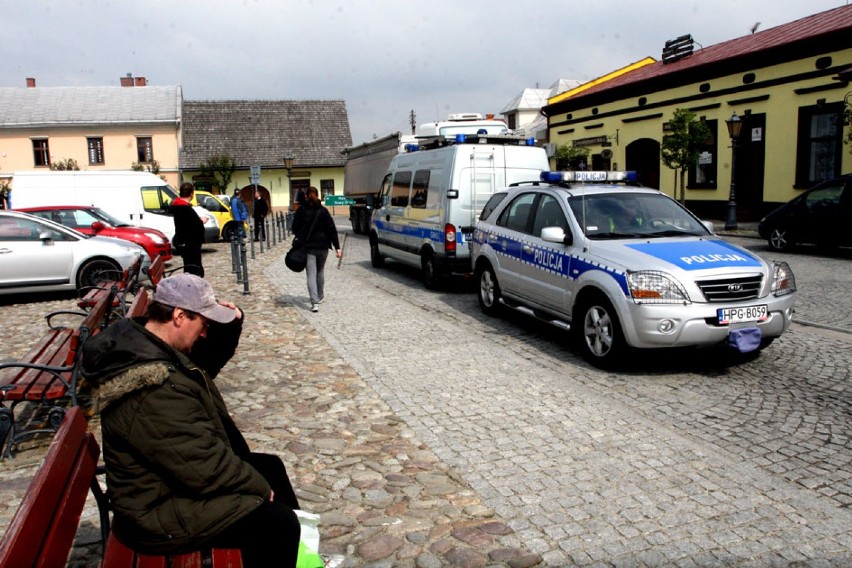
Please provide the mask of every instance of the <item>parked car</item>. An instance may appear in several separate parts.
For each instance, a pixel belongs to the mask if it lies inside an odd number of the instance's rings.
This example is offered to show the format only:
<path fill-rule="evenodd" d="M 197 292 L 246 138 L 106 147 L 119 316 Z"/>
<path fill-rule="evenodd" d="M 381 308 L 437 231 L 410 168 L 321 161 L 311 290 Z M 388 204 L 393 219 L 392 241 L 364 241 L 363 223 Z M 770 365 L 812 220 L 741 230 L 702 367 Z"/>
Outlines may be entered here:
<path fill-rule="evenodd" d="M 196 190 L 194 195 L 196 204 L 205 209 L 213 215 L 216 219 L 220 228 L 220 237 L 226 241 L 230 241 L 237 226 L 232 213 L 227 197 L 210 193 L 206 191 Z M 248 231 L 247 223 L 244 231 Z"/>
<path fill-rule="evenodd" d="M 823 247 L 852 246 L 852 232 L 849 228 L 852 224 L 852 174 L 847 174 L 840 177 L 820 183 L 771 212 L 760 221 L 758 228 L 760 236 L 767 239 L 770 248 L 774 250 L 789 250 L 797 244 L 804 243 L 816 244 Z"/>
<path fill-rule="evenodd" d="M 71 291 L 95 285 L 100 281 L 113 279 L 132 264 L 141 254 L 143 270 L 150 265 L 150 259 L 143 248 L 135 243 L 110 237 L 96 236 L 91 237 L 57 223 L 18 211 L 0 210 L 0 294 L 7 294 L 43 291 Z"/>
<path fill-rule="evenodd" d="M 90 236 L 96 235 L 113 237 L 133 242 L 143 247 L 152 261 L 159 255 L 164 256 L 166 261 L 172 259 L 171 245 L 167 236 L 159 230 L 146 227 L 138 227 L 127 224 L 110 215 L 98 207 L 88 206 L 69 205 L 67 206 L 50 206 L 23 208 L 18 210 L 43 218 L 51 220 Z"/>
<path fill-rule="evenodd" d="M 629 348 L 651 348 L 731 344 L 743 352 L 766 347 L 786 330 L 791 321 L 796 287 L 793 274 L 786 262 L 769 262 L 714 235 L 711 229 L 674 200 L 656 190 L 613 183 L 612 178 L 631 179 L 625 172 L 543 172 L 541 183 L 526 183 L 494 193 L 475 224 L 471 255 L 481 309 L 493 315 L 504 305 L 573 331 L 585 359 L 602 368 L 618 362 Z"/>

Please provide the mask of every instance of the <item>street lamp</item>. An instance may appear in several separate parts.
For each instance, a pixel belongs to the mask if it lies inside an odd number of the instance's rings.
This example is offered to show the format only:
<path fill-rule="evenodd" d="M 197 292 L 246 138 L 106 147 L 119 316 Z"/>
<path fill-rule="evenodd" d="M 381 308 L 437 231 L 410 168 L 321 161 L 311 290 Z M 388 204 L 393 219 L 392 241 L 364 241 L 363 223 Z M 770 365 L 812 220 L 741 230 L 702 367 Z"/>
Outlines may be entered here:
<path fill-rule="evenodd" d="M 731 178 L 727 217 L 725 228 L 727 230 L 737 229 L 736 208 L 735 178 L 736 164 L 736 152 L 738 140 L 742 126 L 741 120 L 734 111 L 730 119 L 725 121 L 731 141 L 732 152 L 731 171 Z"/>
<path fill-rule="evenodd" d="M 291 199 L 291 209 L 292 207 L 292 181 L 291 179 L 294 157 L 292 152 L 287 152 L 284 157 L 284 166 L 287 172 L 288 182 L 288 193 L 290 193 Z"/>

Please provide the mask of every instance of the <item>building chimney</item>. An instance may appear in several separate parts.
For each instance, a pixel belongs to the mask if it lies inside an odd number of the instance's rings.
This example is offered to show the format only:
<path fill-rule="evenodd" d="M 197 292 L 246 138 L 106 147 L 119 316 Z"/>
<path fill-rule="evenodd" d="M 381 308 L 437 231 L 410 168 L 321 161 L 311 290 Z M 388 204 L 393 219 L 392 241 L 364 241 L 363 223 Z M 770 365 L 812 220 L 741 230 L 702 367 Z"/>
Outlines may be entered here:
<path fill-rule="evenodd" d="M 35 88 L 36 86 L 36 79 L 34 78 L 28 77 L 27 79 L 26 77 L 26 82 L 27 88 Z"/>
<path fill-rule="evenodd" d="M 120 85 L 123 87 L 132 87 L 134 86 L 134 82 L 133 77 L 131 73 L 127 73 L 125 77 L 121 77 L 120 80 Z"/>
<path fill-rule="evenodd" d="M 147 84 L 147 79 L 143 77 L 136 77 L 135 80 L 135 86 L 139 87 L 148 85 Z"/>

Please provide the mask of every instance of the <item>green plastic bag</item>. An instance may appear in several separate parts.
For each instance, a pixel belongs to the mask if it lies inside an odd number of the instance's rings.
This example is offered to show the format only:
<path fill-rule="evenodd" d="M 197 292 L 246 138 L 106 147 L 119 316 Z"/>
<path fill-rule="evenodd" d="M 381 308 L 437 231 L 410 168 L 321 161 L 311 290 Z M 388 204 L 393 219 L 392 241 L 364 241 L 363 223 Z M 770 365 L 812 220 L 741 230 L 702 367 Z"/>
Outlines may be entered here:
<path fill-rule="evenodd" d="M 305 543 L 300 541 L 298 554 L 296 568 L 324 568 L 324 564 L 322 559 L 318 554 L 307 547 Z"/>
<path fill-rule="evenodd" d="M 301 529 L 301 537 L 297 559 L 296 568 L 324 568 L 324 564 L 322 559 L 317 552 L 319 547 L 319 535 L 318 526 L 320 518 L 319 515 L 310 513 L 300 510 L 295 510 L 300 523 Z"/>

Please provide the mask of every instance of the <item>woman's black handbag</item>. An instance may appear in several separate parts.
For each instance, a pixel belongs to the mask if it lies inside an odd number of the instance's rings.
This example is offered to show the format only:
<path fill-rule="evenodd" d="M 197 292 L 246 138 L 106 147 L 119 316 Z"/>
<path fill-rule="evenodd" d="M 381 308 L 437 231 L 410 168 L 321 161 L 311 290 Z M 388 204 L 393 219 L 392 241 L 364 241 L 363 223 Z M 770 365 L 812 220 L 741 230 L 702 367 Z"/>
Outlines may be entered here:
<path fill-rule="evenodd" d="M 295 243 L 294 243 L 293 247 L 288 251 L 285 257 L 285 264 L 292 272 L 301 272 L 306 268 L 307 260 L 307 250 Z"/>
<path fill-rule="evenodd" d="M 290 249 L 285 256 L 285 264 L 292 272 L 301 272 L 306 268 L 307 260 L 307 249 L 300 243 L 308 243 L 321 211 L 317 211 L 313 221 L 307 234 L 304 239 L 295 238 Z"/>

